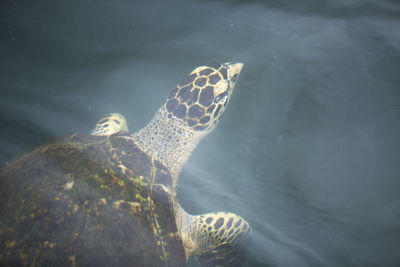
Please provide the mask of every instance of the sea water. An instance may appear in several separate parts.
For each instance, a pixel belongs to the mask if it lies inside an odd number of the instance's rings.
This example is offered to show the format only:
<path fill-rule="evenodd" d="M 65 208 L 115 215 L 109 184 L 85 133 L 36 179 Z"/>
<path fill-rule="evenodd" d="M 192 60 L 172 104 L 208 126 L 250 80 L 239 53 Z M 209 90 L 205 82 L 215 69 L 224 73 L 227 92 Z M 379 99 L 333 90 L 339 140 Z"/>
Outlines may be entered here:
<path fill-rule="evenodd" d="M 0 4 L 0 164 L 63 133 L 89 133 L 98 119 L 108 112 L 119 112 L 126 116 L 131 132 L 137 131 L 146 124 L 176 84 L 198 65 L 212 65 L 229 61 L 241 62 L 245 64 L 228 108 L 217 128 L 201 142 L 182 171 L 179 182 L 178 193 L 181 204 L 191 215 L 223 210 L 235 212 L 249 221 L 253 231 L 245 266 L 330 267 L 400 266 L 400 178 L 400 51 L 400 5 L 393 0 L 302 1 L 234 1 L 160 1 L 5 1 Z M 191 259 L 188 266 L 198 266 Z"/>

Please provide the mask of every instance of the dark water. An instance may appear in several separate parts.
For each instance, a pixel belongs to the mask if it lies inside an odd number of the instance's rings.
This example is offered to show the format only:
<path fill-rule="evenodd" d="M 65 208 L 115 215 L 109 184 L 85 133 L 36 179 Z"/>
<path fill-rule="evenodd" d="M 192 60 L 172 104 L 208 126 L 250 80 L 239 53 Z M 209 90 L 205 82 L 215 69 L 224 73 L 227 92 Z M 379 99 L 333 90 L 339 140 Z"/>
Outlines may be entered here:
<path fill-rule="evenodd" d="M 179 184 L 179 197 L 184 208 L 194 214 L 222 210 L 235 212 L 246 218 L 254 229 L 246 266 L 361 266 L 400 266 L 400 6 L 396 0 L 298 1 L 277 0 L 265 1 L 53 1 L 4 1 L 0 2 L 0 163 L 61 134 L 75 132 L 88 133 L 102 115 L 111 112 L 120 112 L 126 116 L 132 132 L 144 126 L 177 83 L 196 66 L 232 61 L 244 62 L 245 66 L 229 107 L 218 127 L 199 146 L 183 170 Z"/>

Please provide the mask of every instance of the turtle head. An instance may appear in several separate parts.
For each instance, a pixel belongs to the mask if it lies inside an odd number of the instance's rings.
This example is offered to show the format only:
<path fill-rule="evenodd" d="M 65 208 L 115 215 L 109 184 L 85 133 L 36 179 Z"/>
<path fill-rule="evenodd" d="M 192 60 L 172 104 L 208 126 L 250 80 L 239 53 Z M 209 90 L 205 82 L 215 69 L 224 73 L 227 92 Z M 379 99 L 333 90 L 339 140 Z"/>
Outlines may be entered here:
<path fill-rule="evenodd" d="M 226 63 L 213 67 L 202 66 L 195 69 L 181 82 L 177 86 L 170 94 L 165 105 L 168 114 L 168 118 L 174 117 L 181 120 L 189 126 L 193 131 L 200 132 L 209 132 L 216 126 L 230 99 L 233 89 L 243 66 L 243 63 Z"/>

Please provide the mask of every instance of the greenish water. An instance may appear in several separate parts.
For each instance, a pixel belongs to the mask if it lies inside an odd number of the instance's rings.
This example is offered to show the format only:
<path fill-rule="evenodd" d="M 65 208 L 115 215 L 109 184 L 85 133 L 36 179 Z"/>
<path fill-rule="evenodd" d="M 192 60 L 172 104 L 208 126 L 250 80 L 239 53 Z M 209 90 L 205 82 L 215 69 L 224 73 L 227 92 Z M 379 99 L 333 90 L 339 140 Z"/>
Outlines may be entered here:
<path fill-rule="evenodd" d="M 171 89 L 196 66 L 236 60 L 245 64 L 229 106 L 216 130 L 204 139 L 182 171 L 178 192 L 181 203 L 188 212 L 196 214 L 214 211 L 232 211 L 246 218 L 254 230 L 245 266 L 374 266 L 395 267 L 400 265 L 398 249 L 400 245 L 400 103 L 400 5 L 395 1 L 312 1 L 162 1 L 5 1 L 0 2 L 0 164 L 60 134 L 76 132 L 88 133 L 99 118 L 110 111 L 125 114 L 132 132 L 144 126 L 163 102 Z"/>

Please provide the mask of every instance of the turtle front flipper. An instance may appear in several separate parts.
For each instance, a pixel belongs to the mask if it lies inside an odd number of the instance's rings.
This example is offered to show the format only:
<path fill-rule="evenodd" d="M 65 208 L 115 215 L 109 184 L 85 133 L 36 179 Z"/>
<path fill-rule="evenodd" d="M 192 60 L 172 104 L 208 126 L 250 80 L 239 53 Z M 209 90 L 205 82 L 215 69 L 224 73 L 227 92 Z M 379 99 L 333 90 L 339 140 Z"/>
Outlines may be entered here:
<path fill-rule="evenodd" d="M 240 266 L 242 260 L 245 253 L 251 230 L 248 223 L 242 218 L 236 214 L 223 212 L 212 213 L 195 216 L 190 216 L 191 220 L 182 234 L 187 256 L 188 257 L 193 253 L 202 266 Z"/>
<path fill-rule="evenodd" d="M 111 135 L 123 130 L 124 131 L 128 131 L 128 128 L 126 120 L 123 115 L 122 115 L 118 113 L 111 113 L 107 115 L 106 115 L 100 119 L 97 123 L 95 127 L 91 132 L 91 135 L 102 136 L 106 136 Z"/>

